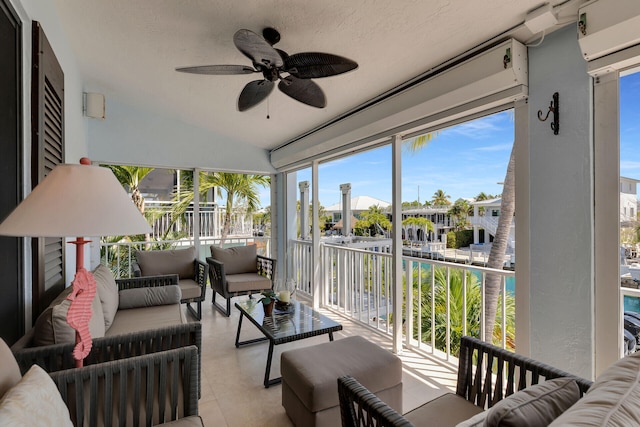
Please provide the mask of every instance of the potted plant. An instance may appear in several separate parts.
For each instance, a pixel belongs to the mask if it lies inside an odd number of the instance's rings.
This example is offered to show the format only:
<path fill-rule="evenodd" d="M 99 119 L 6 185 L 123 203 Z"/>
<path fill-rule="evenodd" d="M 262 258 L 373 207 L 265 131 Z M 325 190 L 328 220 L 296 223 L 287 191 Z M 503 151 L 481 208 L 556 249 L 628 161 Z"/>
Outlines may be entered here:
<path fill-rule="evenodd" d="M 274 304 L 277 298 L 275 292 L 272 290 L 266 290 L 261 293 L 262 297 L 259 301 L 263 303 L 263 305 L 265 316 L 271 316 L 273 311 Z"/>

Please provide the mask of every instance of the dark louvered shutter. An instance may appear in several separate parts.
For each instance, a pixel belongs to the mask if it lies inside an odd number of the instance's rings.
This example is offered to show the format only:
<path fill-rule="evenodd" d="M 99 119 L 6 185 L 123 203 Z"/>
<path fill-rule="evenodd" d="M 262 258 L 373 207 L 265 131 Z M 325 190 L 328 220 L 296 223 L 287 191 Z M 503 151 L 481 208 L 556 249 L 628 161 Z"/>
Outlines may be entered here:
<path fill-rule="evenodd" d="M 23 196 L 23 156 L 23 138 L 22 127 L 24 119 L 22 112 L 22 28 L 20 20 L 8 1 L 0 0 L 0 169 L 2 176 L 0 183 L 0 219 L 6 217 L 18 204 Z M 24 334 L 25 327 L 24 302 L 23 238 L 0 236 L 0 276 L 2 280 L 0 287 L 0 337 L 11 345 Z M 6 361 L 0 361 L 3 365 Z"/>
<path fill-rule="evenodd" d="M 39 23 L 34 20 L 33 27 L 32 111 L 32 181 L 34 188 L 57 165 L 64 162 L 64 75 L 55 55 Z M 65 255 L 64 238 L 35 238 L 32 243 L 33 247 L 33 315 L 34 320 L 64 288 L 65 282 L 64 255 Z"/>

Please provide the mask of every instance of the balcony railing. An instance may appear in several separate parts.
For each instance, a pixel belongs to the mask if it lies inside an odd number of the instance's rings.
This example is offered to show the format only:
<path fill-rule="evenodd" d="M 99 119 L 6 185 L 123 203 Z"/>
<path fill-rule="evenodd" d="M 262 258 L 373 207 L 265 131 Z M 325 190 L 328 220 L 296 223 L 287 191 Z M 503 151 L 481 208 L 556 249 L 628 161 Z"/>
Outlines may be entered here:
<path fill-rule="evenodd" d="M 515 278 L 514 272 L 403 255 L 403 321 L 404 341 L 406 346 L 419 348 L 432 352 L 443 351 L 448 358 L 457 354 L 457 346 L 461 335 L 483 336 L 484 324 L 484 292 L 488 274 L 494 274 L 500 277 L 501 295 L 498 305 L 494 341 L 504 348 L 513 348 L 515 338 L 513 334 Z M 354 248 L 332 244 L 320 243 L 321 305 L 334 310 L 358 322 L 391 335 L 393 321 L 392 256 L 384 245 L 377 251 Z M 300 291 L 312 297 L 311 278 L 313 262 L 311 258 L 311 243 L 307 241 L 290 241 L 289 253 L 295 261 L 289 264 L 289 275 L 296 279 Z"/>
<path fill-rule="evenodd" d="M 404 345 L 435 353 L 441 351 L 449 358 L 457 355 L 457 346 L 461 335 L 483 337 L 484 323 L 484 291 L 488 274 L 494 274 L 500 277 L 501 295 L 497 312 L 494 340 L 504 348 L 513 348 L 513 294 L 515 290 L 515 276 L 513 271 L 497 270 L 478 266 L 428 259 L 405 255 L 403 259 L 403 284 L 402 317 Z M 392 255 L 386 242 L 378 246 L 369 244 L 367 249 L 349 247 L 332 243 L 321 243 L 319 260 L 312 259 L 311 241 L 290 241 L 285 263 L 281 262 L 278 268 L 287 270 L 287 276 L 295 280 L 300 294 L 313 298 L 313 268 L 320 265 L 320 291 L 319 300 L 322 305 L 367 326 L 392 335 L 393 315 Z M 194 245 L 193 238 L 160 242 L 137 242 L 101 243 L 101 262 L 111 267 L 118 277 L 131 277 L 136 250 L 177 248 Z M 259 254 L 270 256 L 270 239 L 266 237 L 232 237 L 225 240 L 224 246 L 257 244 Z M 209 245 L 220 245 L 220 238 L 200 239 L 200 260 L 210 255 Z"/>

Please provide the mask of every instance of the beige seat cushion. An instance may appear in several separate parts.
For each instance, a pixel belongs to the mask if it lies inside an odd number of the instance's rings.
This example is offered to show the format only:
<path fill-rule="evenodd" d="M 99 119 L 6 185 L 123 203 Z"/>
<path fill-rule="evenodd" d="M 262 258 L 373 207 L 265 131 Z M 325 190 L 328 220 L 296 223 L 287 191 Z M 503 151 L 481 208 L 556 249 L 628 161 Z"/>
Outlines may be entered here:
<path fill-rule="evenodd" d="M 2 361 L 0 364 L 0 400 L 5 393 L 5 392 L 18 383 L 22 377 L 20 371 L 19 367 L 12 352 L 3 339 L 0 338 L 0 361 Z"/>
<path fill-rule="evenodd" d="M 229 293 L 242 292 L 271 289 L 272 285 L 271 280 L 263 276 L 261 276 L 256 273 L 246 273 L 242 274 L 226 275 L 227 283 L 227 289 Z"/>
<path fill-rule="evenodd" d="M 166 423 L 160 424 L 160 426 L 173 427 L 204 427 L 204 424 L 200 416 L 195 415 L 191 416 L 172 421 Z"/>
<path fill-rule="evenodd" d="M 452 427 L 484 411 L 471 402 L 454 393 L 447 393 L 405 414 L 404 417 L 416 426 L 423 426 Z"/>
<path fill-rule="evenodd" d="M 112 323 L 118 309 L 119 299 L 118 287 L 112 273 L 109 268 L 102 264 L 101 264 L 92 272 L 96 281 L 97 289 L 101 304 L 104 317 L 105 330 L 108 330 Z"/>
<path fill-rule="evenodd" d="M 107 331 L 106 336 L 110 336 L 155 329 L 178 324 L 186 323 L 186 320 L 179 304 L 171 304 L 151 307 L 137 308 L 123 310 L 119 310 L 110 329 Z"/>
<path fill-rule="evenodd" d="M 640 365 L 640 352 L 636 352 L 616 362 L 599 375 L 585 396 L 551 423 L 549 427 L 568 426 L 578 426 L 589 427 L 594 426 L 623 427 L 640 426 Z"/>
<path fill-rule="evenodd" d="M 346 375 L 350 375 L 357 379 L 361 384 L 374 393 L 391 388 L 402 383 L 402 365 L 401 360 L 390 352 L 359 336 L 354 336 L 334 341 L 283 352 L 281 356 L 281 372 L 283 380 L 310 412 L 316 412 L 339 405 L 339 401 L 337 389 L 337 378 Z"/>
<path fill-rule="evenodd" d="M 178 284 L 180 289 L 182 293 L 182 299 L 188 299 L 200 297 L 202 294 L 202 288 L 195 280 L 191 279 L 180 279 Z"/>
<path fill-rule="evenodd" d="M 75 331 L 67 322 L 66 317 L 71 301 L 66 299 L 68 295 L 72 292 L 72 287 L 68 287 L 52 302 L 48 308 L 43 311 L 36 321 L 34 336 L 34 343 L 36 346 L 66 343 L 75 343 Z M 105 336 L 105 324 L 102 306 L 98 292 L 97 291 L 91 306 L 92 312 L 92 316 L 89 323 L 89 329 L 92 337 L 96 338 Z"/>
<path fill-rule="evenodd" d="M 212 257 L 220 262 L 224 263 L 224 271 L 225 275 L 232 275 L 246 273 L 257 273 L 257 249 L 256 245 L 248 245 L 246 246 L 237 246 L 226 249 L 215 246 L 210 247 Z"/>
<path fill-rule="evenodd" d="M 184 249 L 164 250 L 156 251 L 136 251 L 136 259 L 143 276 L 147 276 L 171 274 L 178 274 L 179 279 L 193 279 L 195 274 L 195 268 L 194 264 L 196 257 L 195 247 L 191 247 Z"/>

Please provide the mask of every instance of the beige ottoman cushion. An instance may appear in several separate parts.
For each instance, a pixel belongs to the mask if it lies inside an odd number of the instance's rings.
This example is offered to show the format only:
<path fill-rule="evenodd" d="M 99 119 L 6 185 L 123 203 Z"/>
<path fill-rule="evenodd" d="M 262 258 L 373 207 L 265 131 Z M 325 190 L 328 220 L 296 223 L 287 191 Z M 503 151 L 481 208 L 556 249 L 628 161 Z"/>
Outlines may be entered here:
<path fill-rule="evenodd" d="M 402 395 L 401 391 L 402 371 L 402 364 L 397 356 L 359 336 L 355 336 L 331 342 L 283 352 L 281 358 L 281 370 L 283 386 L 283 405 L 296 425 L 308 424 L 312 417 L 316 420 L 326 418 L 321 412 L 330 411 L 336 419 L 331 422 L 339 426 L 339 400 L 337 390 L 337 378 L 346 375 L 351 375 L 368 389 L 377 394 L 393 388 L 393 393 L 387 395 L 389 399 L 387 403 L 401 413 Z"/>

